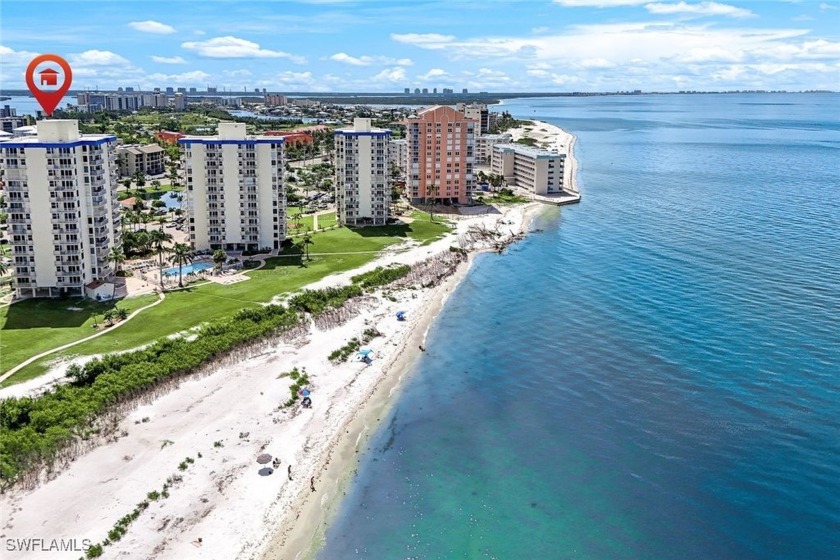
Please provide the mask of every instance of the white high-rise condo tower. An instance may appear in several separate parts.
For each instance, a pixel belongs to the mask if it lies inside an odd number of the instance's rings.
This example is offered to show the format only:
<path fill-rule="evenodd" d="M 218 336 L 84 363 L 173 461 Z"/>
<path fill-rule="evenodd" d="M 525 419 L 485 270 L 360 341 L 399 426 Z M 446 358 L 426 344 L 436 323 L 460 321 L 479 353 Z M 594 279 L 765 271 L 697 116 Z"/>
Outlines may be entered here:
<path fill-rule="evenodd" d="M 109 257 L 111 249 L 121 244 L 117 190 L 117 165 L 114 150 L 116 137 L 107 135 L 80 135 L 77 120 L 44 120 L 37 123 L 37 134 L 0 142 L 0 165 L 4 171 L 8 203 L 8 224 L 12 247 L 16 295 L 37 297 L 84 296 L 88 285 L 93 289 L 113 273 Z"/>
<path fill-rule="evenodd" d="M 355 118 L 353 128 L 337 129 L 335 133 L 335 147 L 336 159 L 335 178 L 337 217 L 339 223 L 346 225 L 383 225 L 387 222 L 389 201 L 388 147 L 391 130 L 372 128 L 370 118 Z"/>
<path fill-rule="evenodd" d="M 223 249 L 227 251 L 241 251 L 278 250 L 286 235 L 286 197 L 283 180 L 284 164 L 284 146 L 282 137 L 247 136 L 245 123 L 219 123 L 217 136 L 210 137 L 188 136 L 177 140 L 182 149 L 182 164 L 186 180 L 186 206 L 189 220 L 190 238 L 196 250 Z"/>

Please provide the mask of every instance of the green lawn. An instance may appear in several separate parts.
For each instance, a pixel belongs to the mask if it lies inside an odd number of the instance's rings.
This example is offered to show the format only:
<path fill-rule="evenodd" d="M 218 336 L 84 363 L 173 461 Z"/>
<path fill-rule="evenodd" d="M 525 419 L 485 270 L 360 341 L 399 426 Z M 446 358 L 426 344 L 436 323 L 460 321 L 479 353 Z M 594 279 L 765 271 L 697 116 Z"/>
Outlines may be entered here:
<path fill-rule="evenodd" d="M 316 255 L 303 267 L 300 256 L 293 253 L 267 260 L 265 268 L 248 272 L 251 280 L 231 285 L 210 284 L 168 293 L 164 302 L 144 312 L 140 316 L 110 333 L 33 363 L 5 381 L 3 385 L 20 382 L 42 374 L 52 360 L 62 356 L 85 355 L 129 349 L 184 330 L 209 320 L 230 315 L 241 309 L 269 301 L 273 296 L 294 291 L 333 273 L 347 271 L 361 266 L 374 258 L 379 251 L 404 239 L 410 238 L 427 243 L 449 231 L 449 226 L 439 218 L 432 222 L 418 212 L 418 220 L 408 225 L 360 228 L 356 229 L 340 228 L 314 234 L 310 252 Z M 6 371 L 30 356 L 92 334 L 92 312 L 69 312 L 66 307 L 77 306 L 77 302 L 59 302 L 52 300 L 29 300 L 0 310 L 0 340 L 3 357 L 1 371 Z M 127 299 L 118 305 L 131 310 L 150 302 L 153 297 Z M 38 330 L 24 326 L 30 314 L 30 321 Z M 346 253 L 320 256 L 316 253 Z M 87 302 L 89 306 L 103 305 Z"/>
<path fill-rule="evenodd" d="M 337 218 L 335 212 L 329 212 L 331 213 L 319 214 L 318 217 L 318 225 L 319 229 L 325 229 L 333 226 L 337 224 Z"/>
<path fill-rule="evenodd" d="M 34 355 L 50 349 L 96 333 L 92 327 L 95 314 L 99 323 L 103 322 L 102 316 L 104 312 L 117 306 L 132 312 L 137 308 L 150 304 L 157 298 L 153 295 L 125 299 L 117 302 L 99 303 L 84 299 L 70 299 L 61 301 L 41 299 L 26 300 L 0 309 L 0 372 L 5 372 L 26 359 Z"/>

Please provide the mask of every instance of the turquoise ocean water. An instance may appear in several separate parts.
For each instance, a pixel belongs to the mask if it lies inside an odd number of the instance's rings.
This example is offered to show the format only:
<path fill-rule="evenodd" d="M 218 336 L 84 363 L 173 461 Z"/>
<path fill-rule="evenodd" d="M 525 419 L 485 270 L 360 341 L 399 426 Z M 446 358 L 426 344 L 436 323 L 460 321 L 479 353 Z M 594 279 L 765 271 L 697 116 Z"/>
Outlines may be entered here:
<path fill-rule="evenodd" d="M 540 230 L 502 256 L 484 254 L 446 306 L 403 393 L 372 438 L 318 556 L 322 558 L 415 559 L 493 558 L 840 559 L 840 111 L 840 95 L 677 95 L 513 100 L 501 107 L 520 117 L 549 120 L 577 134 L 583 204 L 546 211 L 536 222 Z"/>

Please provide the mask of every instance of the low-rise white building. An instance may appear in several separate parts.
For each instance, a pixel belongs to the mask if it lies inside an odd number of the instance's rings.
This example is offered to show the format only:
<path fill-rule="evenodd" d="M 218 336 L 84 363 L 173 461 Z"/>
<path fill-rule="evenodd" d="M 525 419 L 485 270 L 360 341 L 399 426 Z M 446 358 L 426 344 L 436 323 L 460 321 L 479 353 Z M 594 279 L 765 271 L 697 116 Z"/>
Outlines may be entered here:
<path fill-rule="evenodd" d="M 217 249 L 250 251 L 279 249 L 286 236 L 286 197 L 283 180 L 284 164 L 284 146 L 282 137 L 258 136 L 247 136 L 245 123 L 219 123 L 217 136 L 187 136 L 177 140 L 182 149 L 182 164 L 186 180 L 186 204 L 191 242 L 197 250 Z"/>
<path fill-rule="evenodd" d="M 523 188 L 540 195 L 560 194 L 563 190 L 565 177 L 564 173 L 566 154 L 518 144 L 498 144 L 493 147 L 491 167 L 491 172 L 503 176 L 508 184 Z"/>
<path fill-rule="evenodd" d="M 371 118 L 355 118 L 353 128 L 335 129 L 335 151 L 336 155 L 335 178 L 337 217 L 339 223 L 347 225 L 383 225 L 387 222 L 390 192 L 389 185 L 389 174 L 387 166 L 388 153 L 388 141 L 391 134 L 390 130 L 371 127 Z"/>
<path fill-rule="evenodd" d="M 130 145 L 120 145 L 116 147 L 116 151 L 120 175 L 122 177 L 132 177 L 138 172 L 144 175 L 159 175 L 165 173 L 165 162 L 164 160 L 165 150 L 157 144 L 142 145 L 138 144 L 132 144 Z"/>
<path fill-rule="evenodd" d="M 107 279 L 112 273 L 112 264 L 109 260 L 110 250 L 121 245 L 120 213 L 117 194 L 117 165 L 114 150 L 117 137 L 108 135 L 80 135 L 77 120 L 42 120 L 37 123 L 37 133 L 0 142 L 0 165 L 5 175 L 9 234 L 11 239 L 16 295 L 33 297 L 84 296 L 86 285 Z"/>

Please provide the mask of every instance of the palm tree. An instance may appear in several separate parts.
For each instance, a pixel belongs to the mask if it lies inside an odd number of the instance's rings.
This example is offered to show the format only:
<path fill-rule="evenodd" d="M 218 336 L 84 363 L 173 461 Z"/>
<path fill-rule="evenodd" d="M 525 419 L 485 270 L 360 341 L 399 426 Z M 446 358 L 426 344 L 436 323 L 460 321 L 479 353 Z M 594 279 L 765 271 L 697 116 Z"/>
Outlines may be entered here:
<path fill-rule="evenodd" d="M 114 246 L 111 250 L 108 255 L 108 261 L 113 263 L 115 270 L 115 274 L 119 274 L 121 265 L 126 262 L 126 256 L 124 252 L 122 247 L 118 246 Z"/>
<path fill-rule="evenodd" d="M 302 240 L 303 249 L 304 251 L 306 260 L 311 260 L 309 250 L 309 245 L 315 243 L 312 240 L 312 236 L 309 229 L 307 228 L 304 233 Z"/>
<path fill-rule="evenodd" d="M 8 272 L 9 268 L 4 262 L 0 261 L 0 276 L 4 275 Z"/>
<path fill-rule="evenodd" d="M 154 252 L 158 255 L 159 261 L 159 276 L 161 289 L 163 289 L 163 275 L 162 271 L 164 254 L 169 252 L 168 248 L 165 247 L 165 243 L 172 240 L 172 235 L 165 232 L 161 229 L 157 230 L 152 230 L 150 233 L 151 244 Z"/>
<path fill-rule="evenodd" d="M 433 206 L 434 208 L 435 199 L 438 194 L 438 185 L 432 184 L 426 187 L 426 201 L 428 209 L 430 216 L 430 221 L 434 222 Z"/>
<path fill-rule="evenodd" d="M 227 253 L 222 249 L 218 249 L 213 252 L 212 259 L 217 269 L 221 269 L 222 266 L 227 259 Z"/>
<path fill-rule="evenodd" d="M 110 309 L 106 311 L 105 311 L 103 315 L 103 319 L 107 322 L 109 326 L 113 324 L 113 319 L 115 318 L 115 314 L 114 310 Z"/>
<path fill-rule="evenodd" d="M 183 287 L 182 278 L 182 273 L 183 265 L 191 263 L 193 260 L 191 247 L 184 243 L 175 243 L 171 251 L 173 262 L 179 266 L 179 287 Z"/>

